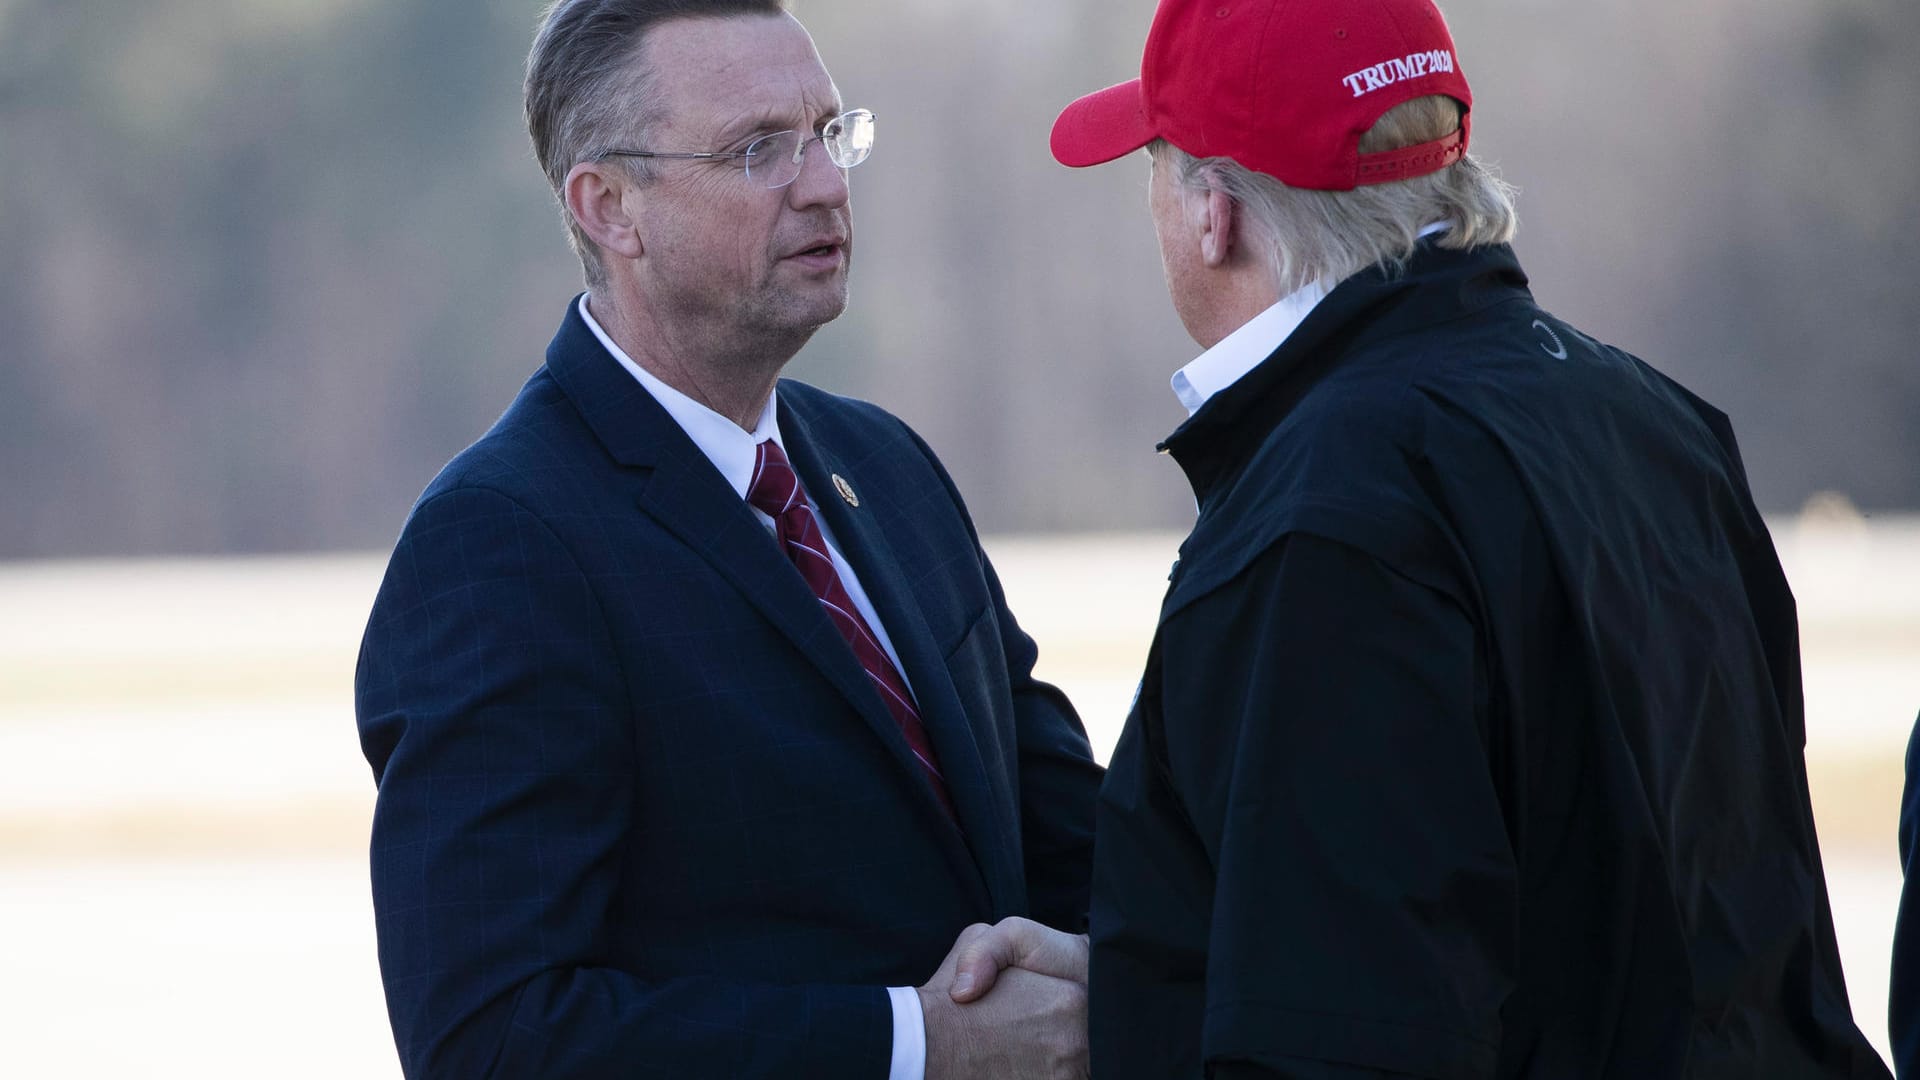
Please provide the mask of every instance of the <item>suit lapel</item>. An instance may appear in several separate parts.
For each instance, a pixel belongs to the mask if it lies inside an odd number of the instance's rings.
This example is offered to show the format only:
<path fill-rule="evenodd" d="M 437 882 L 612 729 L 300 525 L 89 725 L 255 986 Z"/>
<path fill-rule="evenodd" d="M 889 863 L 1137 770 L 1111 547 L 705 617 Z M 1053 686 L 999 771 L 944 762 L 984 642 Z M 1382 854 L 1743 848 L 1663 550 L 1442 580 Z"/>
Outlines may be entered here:
<path fill-rule="evenodd" d="M 657 466 L 635 500 L 640 508 L 677 536 L 724 577 L 807 657 L 882 736 L 898 742 L 897 755 L 911 761 L 910 753 L 864 673 L 817 600 L 753 513 L 697 449 L 691 447 L 686 460 Z"/>
<path fill-rule="evenodd" d="M 852 706 L 914 782 L 905 785 L 924 814 L 937 820 L 955 862 L 971 869 L 962 879 L 980 880 L 960 835 L 928 785 L 897 724 L 819 602 L 755 515 L 662 406 L 612 358 L 578 314 L 577 299 L 547 353 L 547 367 L 609 453 L 622 465 L 648 471 L 636 494 L 637 506 L 701 556 L 812 662 Z M 796 457 L 795 462 L 810 493 L 820 492 L 837 501 L 829 480 L 822 488 Z M 946 769 L 948 745 L 930 724 L 929 733 Z M 964 824 L 973 827 L 958 790 L 951 790 Z M 783 409 L 783 435 L 791 452 L 797 442 L 784 425 L 789 414 Z M 867 567 L 854 563 L 872 598 Z M 881 612 L 890 634 L 896 635 L 894 616 Z M 862 529 L 859 540 L 845 539 L 844 544 L 864 544 L 870 537 Z M 835 521 L 836 536 L 848 536 Z M 910 669 L 916 693 L 921 683 Z M 952 696 L 950 679 L 943 692 Z"/>
<path fill-rule="evenodd" d="M 867 482 L 829 447 L 815 439 L 808 423 L 782 401 L 780 424 L 788 455 L 821 516 L 831 528 L 842 555 L 851 563 L 904 668 L 974 859 L 994 895 L 996 909 L 1013 910 L 1003 883 L 1021 880 L 1022 869 L 1012 864 L 1017 845 L 1018 823 L 1010 816 L 1017 801 L 1012 792 L 996 790 L 984 765 L 972 721 L 965 713 L 944 658 L 903 569 L 904 564 L 880 524 L 874 499 L 885 497 L 879 486 Z M 843 497 L 837 477 L 863 501 L 857 508 Z"/>

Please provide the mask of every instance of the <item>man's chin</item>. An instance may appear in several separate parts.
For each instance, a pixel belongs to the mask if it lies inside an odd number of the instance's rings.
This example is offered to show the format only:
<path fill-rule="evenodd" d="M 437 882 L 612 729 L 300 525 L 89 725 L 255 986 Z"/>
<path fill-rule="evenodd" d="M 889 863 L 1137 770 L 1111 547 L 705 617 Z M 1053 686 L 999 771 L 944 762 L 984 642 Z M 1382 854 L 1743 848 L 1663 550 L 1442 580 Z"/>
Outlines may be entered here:
<path fill-rule="evenodd" d="M 813 330 L 837 319 L 845 312 L 849 301 L 849 292 L 845 275 L 841 274 L 832 286 L 823 282 L 813 288 L 789 291 L 776 299 L 772 307 L 775 322 L 799 330 Z"/>

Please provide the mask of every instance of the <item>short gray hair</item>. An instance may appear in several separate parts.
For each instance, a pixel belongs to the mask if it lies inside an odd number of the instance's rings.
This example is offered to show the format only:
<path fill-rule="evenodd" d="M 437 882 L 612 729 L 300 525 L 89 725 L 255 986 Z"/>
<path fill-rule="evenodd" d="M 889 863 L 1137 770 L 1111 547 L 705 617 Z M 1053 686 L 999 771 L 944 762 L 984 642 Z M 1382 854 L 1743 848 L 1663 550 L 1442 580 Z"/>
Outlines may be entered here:
<path fill-rule="evenodd" d="M 647 33 L 659 24 L 678 19 L 783 14 L 786 0 L 555 0 L 547 7 L 527 61 L 525 103 L 527 126 L 539 162 L 561 204 L 573 247 L 582 263 L 589 286 L 604 285 L 605 272 L 599 249 L 567 212 L 563 188 L 568 174 L 576 163 L 600 158 L 609 149 L 640 137 L 655 118 L 648 108 L 648 72 L 638 64 Z M 643 162 L 622 159 L 620 164 L 636 182 L 649 178 Z"/>
<path fill-rule="evenodd" d="M 1402 270 L 1415 251 L 1422 228 L 1443 221 L 1450 229 L 1434 241 L 1441 247 L 1462 250 L 1510 241 L 1517 230 L 1515 190 L 1473 155 L 1429 175 L 1338 192 L 1296 188 L 1223 157 L 1198 159 L 1162 140 L 1150 147 L 1157 167 L 1170 168 L 1176 181 L 1187 187 L 1218 190 L 1233 198 L 1263 246 L 1282 296 L 1319 279 L 1333 284 L 1370 267 L 1383 266 L 1394 272 Z M 1360 153 L 1387 152 L 1443 138 L 1460 127 L 1461 106 L 1450 97 L 1430 96 L 1408 101 L 1387 112 L 1361 140 Z"/>

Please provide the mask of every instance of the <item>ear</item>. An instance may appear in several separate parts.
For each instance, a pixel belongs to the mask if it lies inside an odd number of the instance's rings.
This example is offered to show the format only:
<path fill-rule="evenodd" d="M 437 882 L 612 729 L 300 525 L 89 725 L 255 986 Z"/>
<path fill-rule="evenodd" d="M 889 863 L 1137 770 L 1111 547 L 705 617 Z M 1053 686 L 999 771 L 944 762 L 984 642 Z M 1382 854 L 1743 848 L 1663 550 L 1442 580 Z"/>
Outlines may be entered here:
<path fill-rule="evenodd" d="M 1202 199 L 1197 199 L 1195 208 L 1199 219 L 1196 224 L 1200 231 L 1201 250 L 1206 266 L 1217 269 L 1226 266 L 1234 256 L 1235 232 L 1237 208 L 1231 197 L 1218 189 L 1207 188 Z"/>
<path fill-rule="evenodd" d="M 631 181 L 618 167 L 599 161 L 575 164 L 567 176 L 562 190 L 566 208 L 585 234 L 608 253 L 631 260 L 639 259 L 645 251 L 636 224 L 625 205 L 625 197 L 630 191 Z"/>

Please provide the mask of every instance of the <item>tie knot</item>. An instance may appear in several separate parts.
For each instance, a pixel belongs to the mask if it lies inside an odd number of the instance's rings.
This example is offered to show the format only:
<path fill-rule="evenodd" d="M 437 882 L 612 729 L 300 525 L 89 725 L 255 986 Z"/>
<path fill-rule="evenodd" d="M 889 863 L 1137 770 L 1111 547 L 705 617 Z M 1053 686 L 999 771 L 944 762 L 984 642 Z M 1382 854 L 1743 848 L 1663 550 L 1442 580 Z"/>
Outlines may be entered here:
<path fill-rule="evenodd" d="M 805 502 L 798 479 L 787 458 L 777 443 L 770 439 L 757 444 L 755 469 L 746 500 L 756 508 L 777 519 L 793 507 Z"/>

